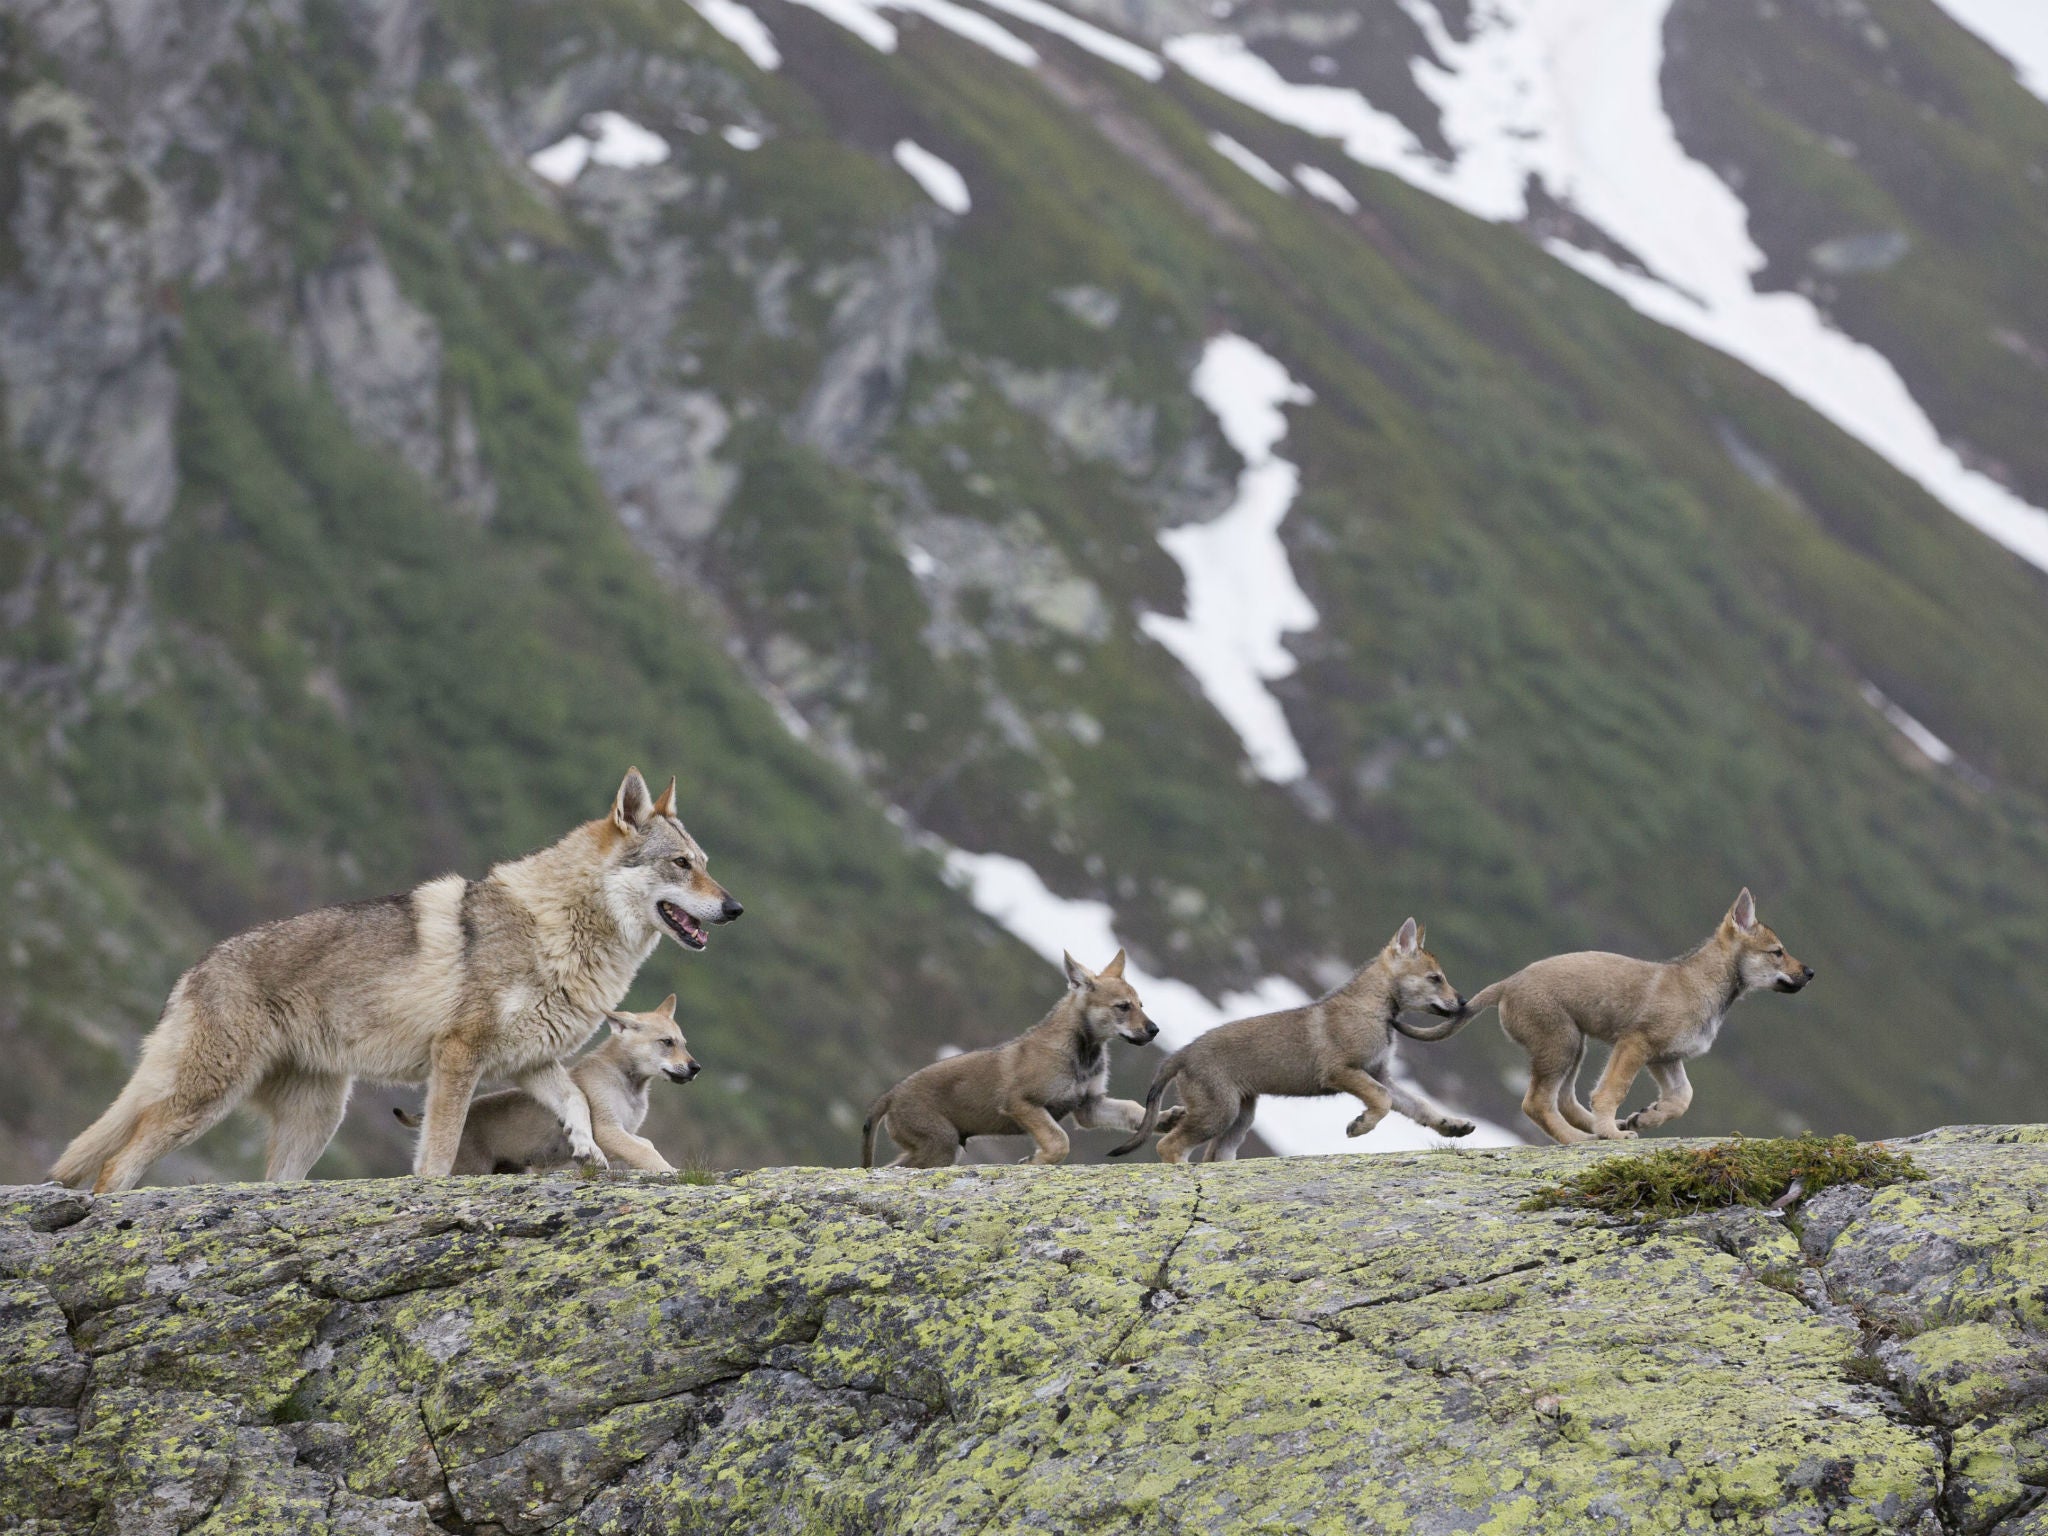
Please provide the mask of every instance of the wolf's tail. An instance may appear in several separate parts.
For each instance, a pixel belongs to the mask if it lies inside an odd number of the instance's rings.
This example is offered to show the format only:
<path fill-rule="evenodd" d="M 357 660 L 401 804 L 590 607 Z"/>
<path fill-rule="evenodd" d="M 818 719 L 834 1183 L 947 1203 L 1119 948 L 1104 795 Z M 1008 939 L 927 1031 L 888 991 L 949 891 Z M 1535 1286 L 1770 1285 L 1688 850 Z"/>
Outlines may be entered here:
<path fill-rule="evenodd" d="M 1496 1003 L 1506 983 L 1502 981 L 1488 986 L 1468 1000 L 1457 1015 L 1432 1025 L 1416 1026 L 1405 1023 L 1397 1015 L 1392 1022 L 1395 1029 L 1408 1038 L 1428 1042 L 1441 1041 L 1454 1035 L 1481 1012 Z"/>
<path fill-rule="evenodd" d="M 1184 1047 L 1169 1056 L 1159 1067 L 1145 1097 L 1145 1113 L 1140 1125 L 1128 1140 L 1110 1150 L 1108 1156 L 1122 1156 L 1134 1150 L 1153 1132 L 1159 1117 L 1159 1101 L 1168 1083 L 1179 1074 L 1185 1064 L 1188 1049 Z"/>
<path fill-rule="evenodd" d="M 393 1115 L 403 1125 L 409 1129 L 417 1129 L 422 1123 L 421 1117 L 401 1107 L 393 1107 Z"/>
<path fill-rule="evenodd" d="M 872 1103 L 862 1127 L 862 1169 L 873 1168 L 873 1150 L 875 1129 L 885 1114 L 894 1092 L 892 1088 Z"/>
<path fill-rule="evenodd" d="M 135 1131 L 142 1115 L 149 1106 L 147 1092 L 139 1084 L 139 1070 L 105 1112 L 90 1126 L 71 1141 L 50 1170 L 50 1178 L 69 1187 L 88 1187 L 96 1181 L 104 1164 L 125 1146 Z"/>

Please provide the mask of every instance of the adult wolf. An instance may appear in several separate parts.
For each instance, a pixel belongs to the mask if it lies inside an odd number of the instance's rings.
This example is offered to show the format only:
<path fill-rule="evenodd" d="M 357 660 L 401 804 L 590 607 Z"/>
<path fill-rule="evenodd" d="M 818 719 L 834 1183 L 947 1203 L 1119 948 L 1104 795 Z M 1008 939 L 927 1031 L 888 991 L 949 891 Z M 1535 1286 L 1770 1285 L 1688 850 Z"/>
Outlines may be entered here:
<path fill-rule="evenodd" d="M 452 1168 L 470 1098 L 483 1077 L 507 1077 L 561 1117 L 576 1156 L 602 1163 L 585 1102 L 562 1063 L 618 1004 L 664 932 L 691 951 L 706 947 L 706 924 L 732 921 L 743 909 L 706 871 L 707 857 L 676 816 L 674 781 L 657 801 L 637 769 L 628 769 L 608 814 L 576 828 L 551 847 L 493 867 L 481 881 L 448 874 L 394 896 L 319 910 L 252 929 L 217 945 L 177 981 L 128 1084 L 107 1111 L 65 1150 L 51 1177 L 100 1192 L 132 1188 L 156 1159 L 196 1138 L 247 1098 L 270 1118 L 266 1179 L 302 1179 L 340 1124 L 354 1077 L 428 1084 L 414 1171 L 443 1176 Z"/>

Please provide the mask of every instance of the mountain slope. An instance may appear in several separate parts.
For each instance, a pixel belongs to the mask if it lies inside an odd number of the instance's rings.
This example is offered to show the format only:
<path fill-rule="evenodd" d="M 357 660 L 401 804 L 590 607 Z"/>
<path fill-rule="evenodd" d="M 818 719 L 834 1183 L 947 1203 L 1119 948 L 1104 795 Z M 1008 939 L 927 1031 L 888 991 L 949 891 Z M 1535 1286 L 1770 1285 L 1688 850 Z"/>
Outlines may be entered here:
<path fill-rule="evenodd" d="M 1732 358 L 1653 322 L 1551 252 L 1631 255 L 1556 194 L 1481 218 L 1431 192 L 1430 145 L 1480 165 L 1414 59 L 1488 35 L 1459 9 L 1247 7 L 1229 21 L 1285 78 L 1367 93 L 1423 147 L 1375 170 L 1191 74 L 1184 38 L 1220 23 L 1169 4 L 1089 8 L 1127 52 L 991 11 L 818 9 L 763 0 L 750 55 L 680 2 L 189 7 L 127 33 L 24 6 L 9 22 L 0 362 L 7 411 L 4 700 L 10 813 L 0 843 L 23 913 L 0 1008 L 25 1070 L 6 1085 L 4 1171 L 27 1174 L 93 1109 L 172 976 L 210 937 L 268 915 L 510 855 L 598 808 L 625 761 L 683 774 L 686 813 L 750 913 L 688 966 L 664 954 L 635 997 L 678 986 L 705 1075 L 655 1130 L 715 1161 L 846 1157 L 863 1098 L 943 1045 L 980 1042 L 1035 1018 L 1054 976 L 974 912 L 906 829 L 1023 863 L 1127 942 L 1150 975 L 1273 1000 L 1332 981 L 1414 911 L 1467 992 L 1540 952 L 1582 944 L 1664 954 L 1700 937 L 1743 882 L 1822 981 L 1804 996 L 1751 1003 L 1702 1067 L 1690 1131 L 1809 1124 L 1875 1134 L 1962 1115 L 2020 1117 L 2047 1077 L 2048 613 L 2041 577 L 1871 450 Z M 1256 568 L 1289 572 L 1316 617 L 1249 686 L 1274 698 L 1306 771 L 1267 778 L 1160 632 L 1189 611 L 1185 571 L 1161 537 L 1226 515 L 1247 465 L 1193 378 L 1217 334 L 1242 336 L 1298 386 L 1260 474 L 1299 479 Z M 1680 3 L 1665 26 L 1667 97 L 1684 146 L 1715 161 L 1750 152 L 1735 67 L 1699 63 L 1771 35 Z M 1900 6 L 1891 52 L 1966 73 L 1988 186 L 2018 174 L 2048 111 L 1930 6 Z M 2015 290 L 1992 282 L 1993 256 L 2041 238 L 2039 213 L 2016 199 L 2010 240 L 1932 239 L 1901 315 L 1951 287 L 1979 333 Z M 1410 1063 L 1436 1092 L 1511 1124 L 1516 1058 L 1490 1022 Z M 2026 397 L 1977 344 L 1917 318 L 1878 340 L 1915 391 L 1943 369 L 2002 402 Z M 330 1168 L 392 1167 L 384 1097 L 358 1114 Z M 2029 497 L 2021 408 L 1975 437 Z M 935 159 L 958 175 L 966 211 L 944 209 L 903 167 Z M 1909 117 L 1913 91 L 1876 72 L 1861 90 Z M 190 1166 L 248 1166 L 232 1136 Z M 1963 408 L 1930 388 L 1926 410 L 1947 431 Z M 1929 130 L 1912 154 L 1965 156 Z M 1755 238 L 1788 249 L 1759 200 Z"/>

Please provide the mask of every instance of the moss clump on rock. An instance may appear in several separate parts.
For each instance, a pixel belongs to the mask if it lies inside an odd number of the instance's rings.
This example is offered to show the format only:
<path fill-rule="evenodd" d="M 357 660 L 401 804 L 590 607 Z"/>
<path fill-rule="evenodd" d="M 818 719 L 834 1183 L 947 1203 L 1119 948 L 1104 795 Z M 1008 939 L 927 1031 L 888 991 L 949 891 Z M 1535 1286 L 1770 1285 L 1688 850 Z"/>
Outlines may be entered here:
<path fill-rule="evenodd" d="M 1908 1155 L 1877 1144 L 1864 1145 L 1847 1135 L 1824 1138 L 1809 1133 L 1796 1138 L 1735 1138 L 1705 1146 L 1675 1146 L 1638 1154 L 1606 1158 L 1587 1170 L 1537 1192 L 1525 1205 L 1529 1211 L 1578 1206 L 1612 1216 L 1648 1221 L 1737 1205 L 1766 1206 L 1785 1196 L 1797 1184 L 1802 1197 L 1834 1185 L 1855 1183 L 1873 1188 L 1925 1178 Z"/>

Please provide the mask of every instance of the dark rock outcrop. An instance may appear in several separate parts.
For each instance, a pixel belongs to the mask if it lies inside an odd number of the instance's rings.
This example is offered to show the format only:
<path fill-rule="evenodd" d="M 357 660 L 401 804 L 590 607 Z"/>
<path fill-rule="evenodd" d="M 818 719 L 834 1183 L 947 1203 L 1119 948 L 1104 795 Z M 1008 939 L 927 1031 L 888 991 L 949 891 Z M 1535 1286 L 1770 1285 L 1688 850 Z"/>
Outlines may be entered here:
<path fill-rule="evenodd" d="M 1786 1220 L 1748 1209 L 1639 1228 L 1519 1209 L 1528 1192 L 1589 1155 L 1561 1150 L 1256 1161 L 1212 1168 L 960 1169 L 930 1175 L 772 1169 L 708 1186 L 614 1178 L 195 1187 L 96 1200 L 47 1188 L 16 1189 L 0 1207 L 0 1524 L 22 1532 L 846 1531 L 2022 1531 L 2048 1480 L 2047 1129 L 1976 1128 L 1935 1133 L 1914 1147 L 1928 1182 L 1821 1195 Z"/>

